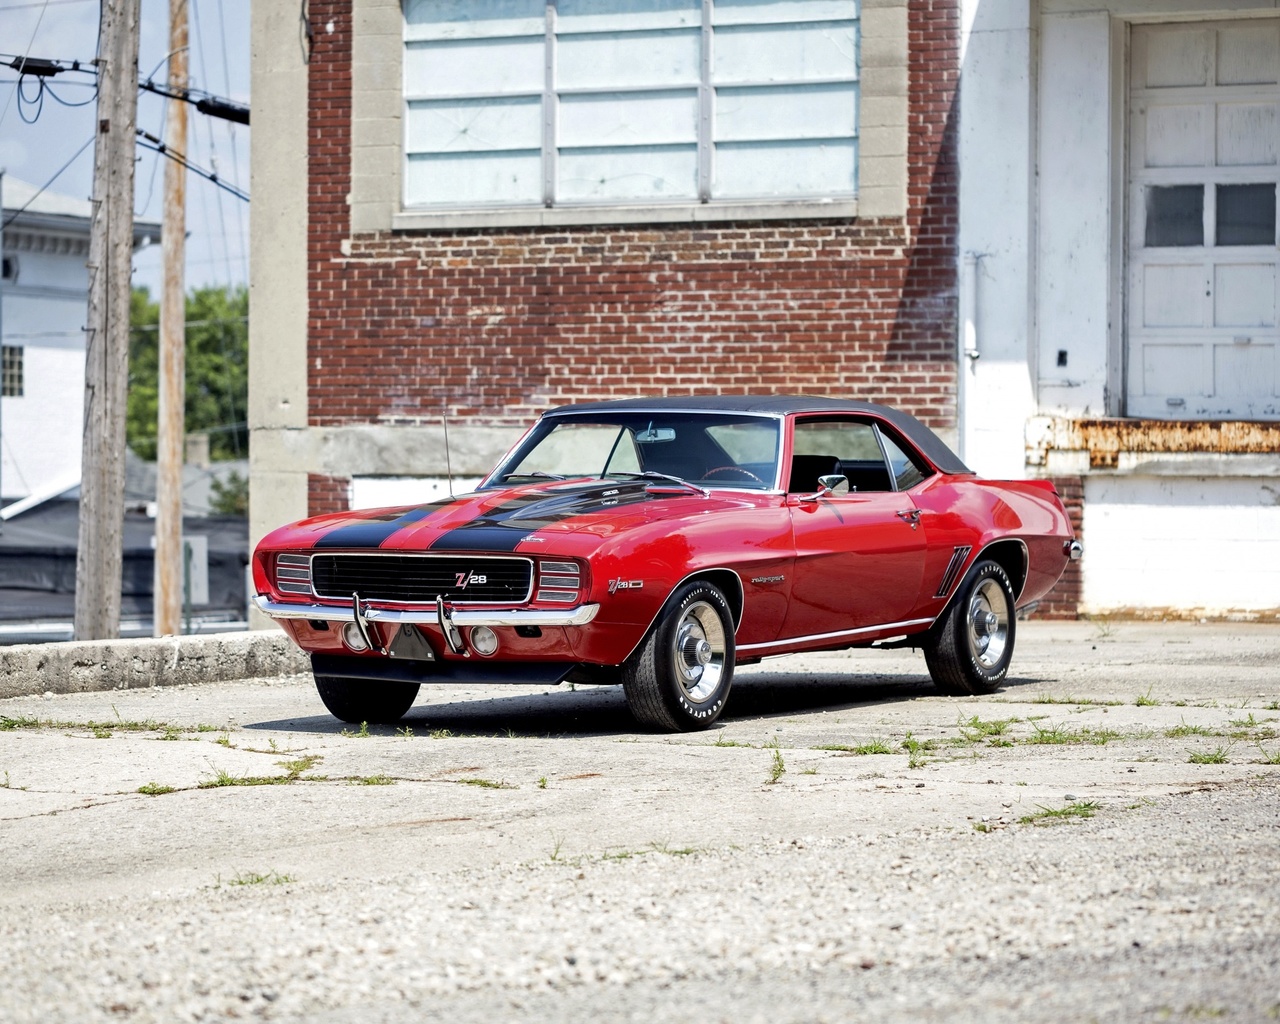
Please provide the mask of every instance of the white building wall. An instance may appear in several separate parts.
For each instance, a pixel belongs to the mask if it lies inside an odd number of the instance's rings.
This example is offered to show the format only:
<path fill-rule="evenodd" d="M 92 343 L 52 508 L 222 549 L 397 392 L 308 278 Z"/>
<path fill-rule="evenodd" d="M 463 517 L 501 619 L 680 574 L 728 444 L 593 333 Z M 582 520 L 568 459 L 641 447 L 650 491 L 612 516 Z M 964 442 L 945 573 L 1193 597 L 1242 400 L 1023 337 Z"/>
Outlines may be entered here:
<path fill-rule="evenodd" d="M 1042 412 L 1074 416 L 1106 416 L 1105 388 L 1107 379 L 1111 277 L 1119 272 L 1112 262 L 1112 200 L 1110 17 L 1105 11 L 1082 14 L 1046 14 L 1042 17 L 1039 92 L 1036 312 L 1038 326 L 1039 402 Z M 1061 353 L 1065 353 L 1066 366 L 1059 365 Z"/>
<path fill-rule="evenodd" d="M 1083 608 L 1087 614 L 1280 615 L 1280 453 L 1273 473 L 1248 476 L 1240 456 L 1207 457 L 1204 476 L 1152 475 L 1089 467 L 1088 452 L 1051 452 L 1043 467 L 1027 464 L 1028 421 L 1036 414 L 1076 419 L 1122 416 L 1124 277 L 1126 46 L 1129 20 L 1152 21 L 1276 14 L 1274 1 L 1205 0 L 1193 6 L 1176 0 L 965 0 L 962 22 L 964 56 L 960 89 L 960 256 L 969 258 L 974 280 L 961 282 L 980 359 L 961 370 L 961 431 L 966 462 L 985 475 L 1084 474 Z"/>
<path fill-rule="evenodd" d="M 1094 476 L 1085 481 L 1084 527 L 1089 571 L 1084 576 L 1083 613 L 1102 615 L 1120 613 L 1250 617 L 1280 608 L 1280 479 L 1113 477 Z"/>
<path fill-rule="evenodd" d="M 84 331 L 88 283 L 84 255 L 14 252 L 18 262 L 18 282 L 7 282 L 3 290 L 3 344 L 23 347 L 24 395 L 0 399 L 0 495 L 9 500 L 44 493 L 51 488 L 75 485 L 79 481 L 84 394 L 85 350 Z"/>
<path fill-rule="evenodd" d="M 1034 95 L 1032 72 L 1034 31 L 1028 2 L 966 0 L 963 11 L 965 29 L 960 90 L 960 222 L 962 354 L 959 364 L 960 401 L 964 412 L 959 455 L 976 471 L 991 478 L 1018 478 L 1025 474 L 1022 435 L 1010 425 L 1024 422 L 1035 410 L 1029 298 L 1033 277 L 1031 209 Z"/>

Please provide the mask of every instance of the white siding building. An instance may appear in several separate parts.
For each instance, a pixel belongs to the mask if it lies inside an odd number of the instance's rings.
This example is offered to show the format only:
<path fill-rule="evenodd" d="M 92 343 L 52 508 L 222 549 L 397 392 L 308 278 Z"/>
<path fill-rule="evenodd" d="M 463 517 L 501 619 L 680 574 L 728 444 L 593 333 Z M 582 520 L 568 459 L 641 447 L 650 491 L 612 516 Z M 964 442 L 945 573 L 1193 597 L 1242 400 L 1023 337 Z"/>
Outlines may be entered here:
<path fill-rule="evenodd" d="M 3 396 L 0 400 L 0 500 L 7 502 L 24 498 L 58 494 L 79 485 L 84 396 L 85 343 L 88 285 L 87 261 L 90 227 L 90 201 L 44 192 L 7 174 L 0 181 L 3 192 L 3 280 L 0 284 L 0 327 L 3 339 Z M 135 228 L 135 245 L 159 236 L 159 225 L 138 223 Z"/>
<path fill-rule="evenodd" d="M 1079 480 L 1083 497 L 1081 613 L 1280 617 L 1280 339 L 1277 334 L 1277 178 L 1280 137 L 1280 22 L 1274 2 L 1190 0 L 964 0 L 960 95 L 961 432 L 962 457 L 980 473 L 996 476 L 1038 475 Z"/>

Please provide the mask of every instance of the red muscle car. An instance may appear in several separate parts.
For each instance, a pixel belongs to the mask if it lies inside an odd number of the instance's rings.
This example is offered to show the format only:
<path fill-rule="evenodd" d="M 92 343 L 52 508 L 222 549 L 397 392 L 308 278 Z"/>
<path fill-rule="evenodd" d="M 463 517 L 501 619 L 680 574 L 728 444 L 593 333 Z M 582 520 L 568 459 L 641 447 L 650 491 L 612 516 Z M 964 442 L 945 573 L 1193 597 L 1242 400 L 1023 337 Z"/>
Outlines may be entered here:
<path fill-rule="evenodd" d="M 922 648 L 934 684 L 949 694 L 992 692 L 1006 675 L 1014 647 L 1017 610 L 1046 594 L 1081 547 L 1050 482 L 980 480 L 923 424 L 899 410 L 861 402 L 797 396 L 719 396 L 630 400 L 563 407 L 545 413 L 474 492 L 417 506 L 319 516 L 275 530 L 258 544 L 252 564 L 257 606 L 280 623 L 310 656 L 320 698 L 342 721 L 394 722 L 410 708 L 422 682 L 621 683 L 633 716 L 646 727 L 669 730 L 705 729 L 721 715 L 729 696 L 735 666 L 786 653 L 872 646 Z"/>

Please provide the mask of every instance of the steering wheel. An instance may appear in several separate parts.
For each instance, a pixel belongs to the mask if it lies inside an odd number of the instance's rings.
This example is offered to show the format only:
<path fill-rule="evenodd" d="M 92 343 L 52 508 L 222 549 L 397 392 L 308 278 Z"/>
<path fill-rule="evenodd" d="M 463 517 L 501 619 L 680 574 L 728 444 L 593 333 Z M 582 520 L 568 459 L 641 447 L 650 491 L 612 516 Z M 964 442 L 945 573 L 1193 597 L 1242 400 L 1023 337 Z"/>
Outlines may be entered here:
<path fill-rule="evenodd" d="M 763 486 L 766 486 L 764 481 L 752 472 L 740 466 L 734 465 L 726 465 L 707 470 L 702 477 L 704 479 L 721 472 L 736 472 L 744 475 Z"/>

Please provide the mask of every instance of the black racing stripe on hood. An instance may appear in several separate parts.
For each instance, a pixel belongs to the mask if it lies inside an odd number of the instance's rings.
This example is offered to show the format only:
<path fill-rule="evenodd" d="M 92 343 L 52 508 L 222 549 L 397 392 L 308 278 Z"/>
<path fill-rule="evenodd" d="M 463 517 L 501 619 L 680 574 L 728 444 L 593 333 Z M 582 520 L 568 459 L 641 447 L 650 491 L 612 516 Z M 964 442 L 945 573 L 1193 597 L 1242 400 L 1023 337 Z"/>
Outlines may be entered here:
<path fill-rule="evenodd" d="M 318 539 L 314 545 L 316 549 L 349 547 L 356 548 L 377 548 L 392 535 L 405 527 L 422 520 L 452 503 L 452 499 L 445 499 L 417 507 L 401 514 L 380 516 L 376 518 L 340 527 Z"/>
<path fill-rule="evenodd" d="M 605 484 L 591 484 L 560 493 L 542 491 L 524 495 L 502 504 L 480 517 L 446 532 L 430 545 L 430 550 L 512 551 L 531 534 L 550 525 L 572 518 L 615 507 L 643 502 L 648 498 L 645 484 L 609 482 Z"/>

